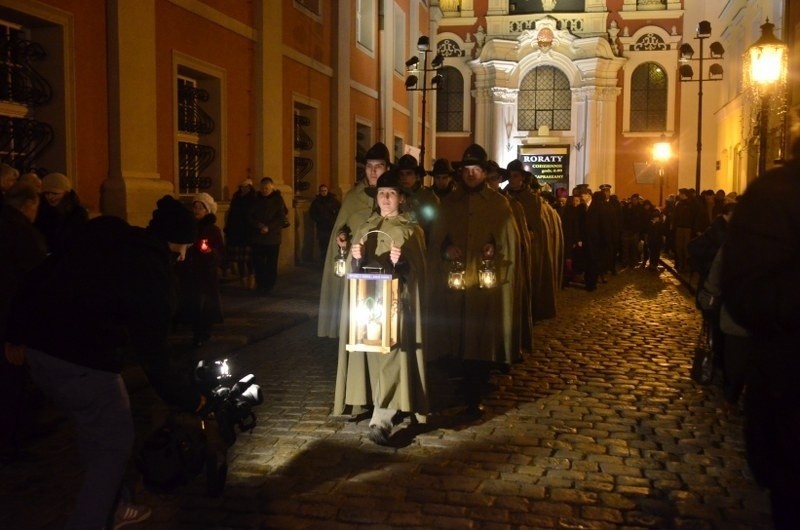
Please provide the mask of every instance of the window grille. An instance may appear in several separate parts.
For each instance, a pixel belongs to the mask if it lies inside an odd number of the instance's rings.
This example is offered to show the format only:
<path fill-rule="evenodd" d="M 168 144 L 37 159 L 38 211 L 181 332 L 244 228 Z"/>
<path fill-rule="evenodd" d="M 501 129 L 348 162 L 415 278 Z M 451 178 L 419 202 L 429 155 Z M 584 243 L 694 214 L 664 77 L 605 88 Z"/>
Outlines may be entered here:
<path fill-rule="evenodd" d="M 208 101 L 209 93 L 205 90 L 198 88 L 196 80 L 185 76 L 178 76 L 178 124 L 179 138 L 178 145 L 179 167 L 179 188 L 181 193 L 189 194 L 212 189 L 213 178 L 203 174 L 215 159 L 216 151 L 212 146 L 201 144 L 200 138 L 213 132 L 215 127 L 214 120 L 200 107 L 200 102 Z"/>
<path fill-rule="evenodd" d="M 52 89 L 46 79 L 33 68 L 32 63 L 45 60 L 47 56 L 43 46 L 28 39 L 28 31 L 20 25 L 0 20 L 0 101 L 5 102 L 0 113 L 0 161 L 16 168 L 23 172 L 38 168 L 40 155 L 52 144 L 55 135 L 53 127 L 46 123 L 35 119 L 35 108 L 50 102 L 52 98 Z"/>
<path fill-rule="evenodd" d="M 550 130 L 569 130 L 571 126 L 571 104 L 572 100 L 569 80 L 565 74 L 555 67 L 551 66 L 540 66 L 530 71 L 523 79 L 520 86 L 518 97 L 518 129 L 523 130 L 536 130 L 542 126 L 548 126 Z"/>
<path fill-rule="evenodd" d="M 643 132 L 650 131 L 666 131 L 668 87 L 666 71 L 656 63 L 648 62 L 637 67 L 634 71 L 631 78 L 630 103 L 630 130 Z"/>

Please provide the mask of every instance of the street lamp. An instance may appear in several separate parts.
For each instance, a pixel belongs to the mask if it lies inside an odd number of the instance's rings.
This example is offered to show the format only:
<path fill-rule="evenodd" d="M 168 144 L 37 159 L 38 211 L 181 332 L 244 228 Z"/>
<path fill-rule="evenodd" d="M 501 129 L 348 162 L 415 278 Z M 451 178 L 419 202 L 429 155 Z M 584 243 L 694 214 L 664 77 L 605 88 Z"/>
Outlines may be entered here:
<path fill-rule="evenodd" d="M 406 61 L 408 75 L 405 81 L 405 87 L 407 91 L 422 91 L 421 111 L 422 115 L 421 132 L 421 140 L 419 162 L 420 166 L 423 170 L 426 162 L 425 154 L 426 118 L 427 92 L 440 89 L 444 78 L 440 71 L 444 62 L 444 56 L 437 52 L 428 66 L 428 55 L 433 52 L 430 49 L 430 39 L 426 36 L 420 36 L 417 43 L 418 56 L 413 56 Z M 428 74 L 433 74 L 428 84 Z M 419 78 L 421 74 L 421 84 Z"/>
<path fill-rule="evenodd" d="M 662 133 L 660 141 L 654 144 L 653 149 L 653 159 L 659 163 L 659 206 L 663 206 L 663 195 L 665 175 L 664 168 L 665 163 L 671 158 L 672 154 L 671 144 L 666 140 L 666 136 Z"/>
<path fill-rule="evenodd" d="M 705 59 L 720 60 L 724 54 L 724 48 L 717 40 L 709 46 L 710 57 L 704 56 L 704 41 L 711 36 L 711 22 L 703 20 L 697 26 L 695 40 L 699 40 L 699 57 L 693 58 L 694 50 L 690 44 L 685 43 L 680 46 L 680 60 L 682 64 L 679 68 L 680 82 L 698 82 L 697 147 L 697 155 L 695 177 L 695 190 L 700 194 L 701 178 L 702 128 L 703 88 L 703 81 L 718 81 L 723 79 L 723 67 L 718 63 L 712 63 L 709 68 L 708 75 L 704 78 L 703 63 Z M 699 74 L 698 78 L 694 80 L 694 72 L 689 62 L 698 60 Z"/>
<path fill-rule="evenodd" d="M 761 27 L 762 35 L 745 53 L 744 62 L 744 86 L 749 87 L 754 97 L 760 100 L 759 121 L 759 152 L 757 176 L 762 176 L 766 169 L 768 126 L 770 111 L 770 100 L 772 96 L 781 97 L 781 91 L 786 81 L 787 67 L 787 48 L 784 42 L 775 37 L 773 33 L 774 25 L 767 20 Z"/>

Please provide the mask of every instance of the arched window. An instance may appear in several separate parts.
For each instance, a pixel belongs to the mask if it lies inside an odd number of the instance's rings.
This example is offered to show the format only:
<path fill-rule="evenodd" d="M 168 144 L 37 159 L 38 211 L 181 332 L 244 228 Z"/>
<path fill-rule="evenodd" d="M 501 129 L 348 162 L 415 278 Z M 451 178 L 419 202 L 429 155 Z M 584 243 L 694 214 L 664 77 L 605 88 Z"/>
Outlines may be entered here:
<path fill-rule="evenodd" d="M 667 105 L 668 83 L 666 71 L 656 63 L 649 62 L 640 65 L 634 71 L 631 77 L 630 102 L 630 130 L 639 132 L 654 131 L 665 131 L 667 120 Z"/>
<path fill-rule="evenodd" d="M 436 128 L 437 132 L 459 132 L 464 130 L 464 80 L 462 74 L 457 68 L 447 66 L 440 69 L 444 79 L 442 86 L 436 93 L 437 100 L 436 111 Z"/>
<path fill-rule="evenodd" d="M 540 66 L 530 71 L 522 80 L 518 96 L 518 130 L 536 130 L 542 126 L 548 126 L 550 130 L 569 130 L 571 126 L 571 94 L 569 78 L 560 70 L 552 66 Z"/>

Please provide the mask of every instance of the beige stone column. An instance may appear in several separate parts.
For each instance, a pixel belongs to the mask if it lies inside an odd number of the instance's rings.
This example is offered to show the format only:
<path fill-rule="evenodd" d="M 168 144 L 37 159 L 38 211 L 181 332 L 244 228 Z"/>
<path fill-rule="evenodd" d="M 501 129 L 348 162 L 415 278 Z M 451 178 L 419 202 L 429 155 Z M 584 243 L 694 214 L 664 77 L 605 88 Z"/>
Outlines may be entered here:
<path fill-rule="evenodd" d="M 156 92 L 157 88 L 155 34 L 155 0 L 109 0 L 107 4 L 109 54 L 109 175 L 103 186 L 101 201 L 101 212 L 121 217 L 136 225 L 146 225 L 157 200 L 162 196 L 173 191 L 173 184 L 160 178 L 157 167 L 157 119 Z"/>
<path fill-rule="evenodd" d="M 337 49 L 335 55 L 334 81 L 333 85 L 335 104 L 331 110 L 333 114 L 332 138 L 331 138 L 333 165 L 335 172 L 331 177 L 330 188 L 339 198 L 343 197 L 343 192 L 352 187 L 354 166 L 355 152 L 352 140 L 355 136 L 351 107 L 350 73 L 351 69 L 350 42 L 352 27 L 351 2 L 338 2 L 338 36 Z"/>
<path fill-rule="evenodd" d="M 505 167 L 512 159 L 516 158 L 519 143 L 515 138 L 512 142 L 512 136 L 516 131 L 516 119 L 519 89 L 513 88 L 494 87 L 491 91 L 492 98 L 491 123 L 489 138 L 485 146 L 490 158 L 496 161 L 501 167 Z"/>
<path fill-rule="evenodd" d="M 293 137 L 284 138 L 283 127 L 287 111 L 291 116 L 292 110 L 284 108 L 283 85 L 283 33 L 281 24 L 275 22 L 282 20 L 283 2 L 275 2 L 268 0 L 259 0 L 257 6 L 256 24 L 257 34 L 255 61 L 255 110 L 256 114 L 255 127 L 255 165 L 253 179 L 256 187 L 260 188 L 259 180 L 267 176 L 273 179 L 275 186 L 281 193 L 289 211 L 287 216 L 292 226 L 283 230 L 281 247 L 278 266 L 280 271 L 294 267 L 296 231 L 300 223 L 296 222 L 293 198 L 293 165 L 290 161 L 287 168 L 285 161 L 285 153 L 293 153 Z"/>
<path fill-rule="evenodd" d="M 585 149 L 588 149 L 585 160 L 585 181 L 594 191 L 601 183 L 615 184 L 616 121 L 616 102 L 621 89 L 613 87 L 587 87 L 583 90 L 586 97 L 586 108 Z"/>

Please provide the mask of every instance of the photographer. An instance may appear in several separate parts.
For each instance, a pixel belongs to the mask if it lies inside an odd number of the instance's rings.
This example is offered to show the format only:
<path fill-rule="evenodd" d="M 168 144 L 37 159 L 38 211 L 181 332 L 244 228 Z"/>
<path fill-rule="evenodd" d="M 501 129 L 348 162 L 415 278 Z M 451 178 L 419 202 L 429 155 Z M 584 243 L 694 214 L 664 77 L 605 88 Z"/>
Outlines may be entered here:
<path fill-rule="evenodd" d="M 132 227 L 119 218 L 103 216 L 86 223 L 63 254 L 49 257 L 28 279 L 13 302 L 5 350 L 8 361 L 17 365 L 27 359 L 34 381 L 59 406 L 67 410 L 77 423 L 77 441 L 86 472 L 68 528 L 102 528 L 110 523 L 114 526 L 142 521 L 150 515 L 150 509 L 120 501 L 114 511 L 134 439 L 134 431 L 129 398 L 122 378 L 123 348 L 130 348 L 158 393 L 167 402 L 188 411 L 202 412 L 206 399 L 187 379 L 174 374 L 169 365 L 168 335 L 174 304 L 173 263 L 182 259 L 196 235 L 195 223 L 190 212 L 170 195 L 159 200 L 148 229 Z"/>

